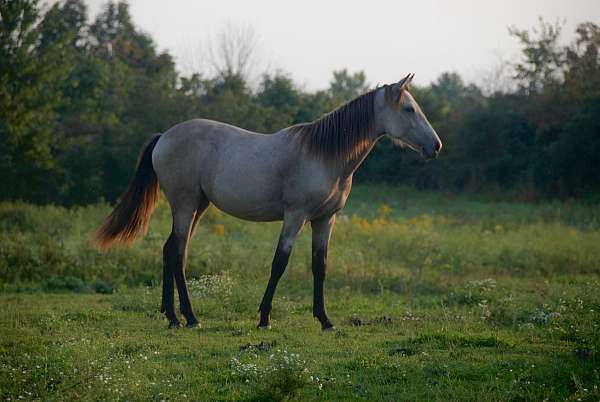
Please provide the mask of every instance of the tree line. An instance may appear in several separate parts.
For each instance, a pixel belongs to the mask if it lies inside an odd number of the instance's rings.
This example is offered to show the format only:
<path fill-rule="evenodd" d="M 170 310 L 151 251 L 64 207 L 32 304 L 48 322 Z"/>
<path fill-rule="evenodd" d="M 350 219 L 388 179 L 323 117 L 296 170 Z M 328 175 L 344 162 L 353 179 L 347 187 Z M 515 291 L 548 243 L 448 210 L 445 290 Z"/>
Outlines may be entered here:
<path fill-rule="evenodd" d="M 37 0 L 0 0 L 0 199 L 23 200 L 39 203 L 84 204 L 105 200 L 114 202 L 129 182 L 140 146 L 151 133 L 162 132 L 178 122 L 197 117 L 214 119 L 268 134 L 295 123 L 313 120 L 370 88 L 363 72 L 334 71 L 328 88 L 310 92 L 297 85 L 289 75 L 281 71 L 264 73 L 256 86 L 250 85 L 242 63 L 248 60 L 246 52 L 237 60 L 225 57 L 225 64 L 212 75 L 177 73 L 172 55 L 157 50 L 152 38 L 134 25 L 126 2 L 109 2 L 91 22 L 83 0 L 64 0 L 44 9 Z M 412 91 L 444 143 L 443 155 L 433 163 L 426 163 L 411 152 L 402 152 L 383 139 L 358 173 L 356 181 L 411 185 L 421 188 L 493 193 L 528 200 L 544 198 L 595 197 L 600 191 L 600 179 L 596 171 L 600 150 L 600 26 L 590 22 L 577 25 L 574 42 L 564 47 L 559 44 L 561 26 L 540 21 L 539 28 L 530 31 L 511 28 L 509 32 L 521 43 L 522 59 L 512 64 L 511 89 L 487 90 L 464 82 L 457 73 L 443 73 L 432 85 L 412 87 Z M 231 51 L 231 41 L 220 50 Z"/>

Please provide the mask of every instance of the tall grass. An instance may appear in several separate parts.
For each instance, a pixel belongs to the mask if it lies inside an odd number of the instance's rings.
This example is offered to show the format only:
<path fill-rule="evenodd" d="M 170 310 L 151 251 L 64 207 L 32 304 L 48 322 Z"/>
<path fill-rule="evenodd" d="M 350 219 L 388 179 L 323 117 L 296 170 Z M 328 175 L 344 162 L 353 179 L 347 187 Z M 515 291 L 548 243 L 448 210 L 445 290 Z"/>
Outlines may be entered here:
<path fill-rule="evenodd" d="M 405 291 L 417 287 L 427 287 L 427 282 L 437 278 L 452 282 L 458 278 L 490 275 L 543 277 L 552 273 L 565 274 L 597 273 L 600 266 L 600 232 L 597 228 L 600 208 L 570 203 L 531 204 L 507 204 L 470 200 L 458 197 L 448 201 L 443 195 L 416 193 L 412 190 L 377 187 L 358 187 L 352 195 L 345 211 L 340 214 L 331 244 L 329 287 L 349 287 L 366 291 L 380 290 Z M 93 289 L 105 290 L 122 286 L 152 285 L 160 280 L 162 245 L 168 235 L 171 220 L 168 207 L 163 200 L 152 219 L 148 235 L 127 249 L 117 249 L 102 253 L 94 249 L 91 242 L 92 234 L 110 210 L 110 206 L 103 204 L 67 209 L 54 206 L 38 206 L 16 203 L 0 203 L 0 287 L 13 290 L 65 288 L 84 289 L 79 280 Z M 280 227 L 279 223 L 253 223 L 241 221 L 226 215 L 212 207 L 203 219 L 190 245 L 189 278 L 226 271 L 235 276 L 261 278 L 266 275 Z M 299 237 L 291 264 L 290 274 L 306 280 L 310 275 L 309 229 Z"/>
<path fill-rule="evenodd" d="M 332 239 L 326 286 L 327 307 L 338 331 L 324 335 L 312 318 L 312 283 L 309 228 L 301 234 L 274 301 L 273 331 L 255 331 L 258 304 L 267 281 L 281 223 L 245 223 L 211 208 L 201 222 L 189 248 L 189 292 L 203 329 L 170 331 L 159 310 L 162 248 L 171 224 L 169 207 L 162 201 L 151 222 L 148 235 L 129 248 L 100 253 L 91 246 L 91 235 L 111 209 L 106 203 L 68 209 L 18 203 L 0 204 L 0 388 L 0 400 L 535 400 L 598 400 L 600 396 L 600 249 L 599 206 L 574 203 L 514 204 L 399 188 L 357 186 L 337 222 Z"/>

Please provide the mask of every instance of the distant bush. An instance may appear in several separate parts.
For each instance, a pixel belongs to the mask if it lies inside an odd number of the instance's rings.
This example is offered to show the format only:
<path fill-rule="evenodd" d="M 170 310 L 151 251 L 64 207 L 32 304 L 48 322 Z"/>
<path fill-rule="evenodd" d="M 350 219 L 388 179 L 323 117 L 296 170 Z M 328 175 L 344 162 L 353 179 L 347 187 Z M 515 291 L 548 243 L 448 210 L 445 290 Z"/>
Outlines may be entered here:
<path fill-rule="evenodd" d="M 82 280 L 79 278 L 71 276 L 67 276 L 65 277 L 54 277 L 46 280 L 42 282 L 42 289 L 49 292 L 62 292 L 67 291 L 79 293 L 83 293 L 90 292 L 91 288 Z"/>
<path fill-rule="evenodd" d="M 92 285 L 93 290 L 97 293 L 106 294 L 110 294 L 114 293 L 117 288 L 116 284 L 107 282 L 102 280 L 96 280 Z"/>

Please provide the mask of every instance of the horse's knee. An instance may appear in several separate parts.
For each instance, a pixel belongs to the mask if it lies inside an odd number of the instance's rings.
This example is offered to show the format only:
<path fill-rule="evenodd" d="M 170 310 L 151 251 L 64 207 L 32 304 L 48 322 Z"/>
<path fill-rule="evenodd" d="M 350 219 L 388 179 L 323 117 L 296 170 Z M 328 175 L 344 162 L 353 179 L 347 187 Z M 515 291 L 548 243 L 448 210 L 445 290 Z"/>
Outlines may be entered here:
<path fill-rule="evenodd" d="M 278 247 L 278 250 L 281 254 L 289 256 L 290 255 L 293 248 L 294 243 L 294 239 L 287 239 L 287 238 L 281 240 Z"/>

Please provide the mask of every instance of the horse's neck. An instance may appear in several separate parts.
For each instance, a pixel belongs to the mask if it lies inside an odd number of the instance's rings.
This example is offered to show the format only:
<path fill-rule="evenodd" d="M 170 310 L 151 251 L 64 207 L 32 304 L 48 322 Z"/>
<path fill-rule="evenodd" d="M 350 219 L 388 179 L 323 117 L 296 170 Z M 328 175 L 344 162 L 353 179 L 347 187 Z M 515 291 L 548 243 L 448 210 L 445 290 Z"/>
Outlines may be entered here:
<path fill-rule="evenodd" d="M 340 172 L 340 176 L 345 177 L 351 177 L 354 173 L 363 162 L 372 150 L 377 142 L 381 137 L 380 135 L 374 135 L 368 138 L 369 143 L 358 152 L 355 153 L 355 156 L 345 161 L 341 161 L 338 168 Z"/>
<path fill-rule="evenodd" d="M 354 157 L 351 158 L 343 163 L 342 172 L 348 176 L 352 176 L 354 173 L 370 153 L 375 145 L 381 138 L 385 134 L 385 130 L 378 120 L 376 115 L 374 126 L 368 136 L 364 139 L 368 142 L 367 146 L 361 146 L 361 144 L 355 144 L 359 152 L 353 153 Z"/>

